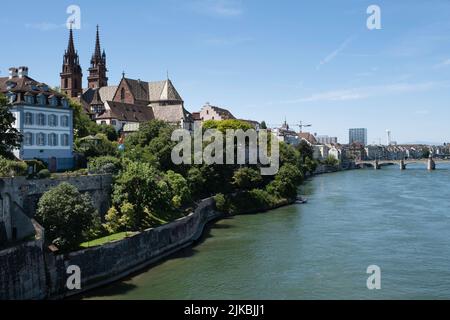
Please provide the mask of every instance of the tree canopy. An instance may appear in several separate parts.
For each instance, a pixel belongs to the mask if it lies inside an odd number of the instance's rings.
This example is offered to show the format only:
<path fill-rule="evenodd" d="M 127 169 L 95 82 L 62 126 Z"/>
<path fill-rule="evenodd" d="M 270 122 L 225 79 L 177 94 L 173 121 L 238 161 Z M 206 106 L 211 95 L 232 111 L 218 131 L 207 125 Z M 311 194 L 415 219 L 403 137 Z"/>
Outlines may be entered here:
<path fill-rule="evenodd" d="M 12 150 L 20 147 L 22 140 L 22 136 L 20 132 L 16 128 L 12 127 L 16 119 L 15 119 L 14 115 L 10 112 L 7 99 L 4 95 L 0 93 L 0 155 L 8 158 L 12 158 Z"/>

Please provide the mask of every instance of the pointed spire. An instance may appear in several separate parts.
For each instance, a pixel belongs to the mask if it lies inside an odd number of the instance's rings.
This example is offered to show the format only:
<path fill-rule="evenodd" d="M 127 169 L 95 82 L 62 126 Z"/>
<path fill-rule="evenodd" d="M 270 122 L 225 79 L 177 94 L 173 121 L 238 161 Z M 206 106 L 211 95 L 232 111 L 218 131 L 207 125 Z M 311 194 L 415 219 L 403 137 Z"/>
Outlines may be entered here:
<path fill-rule="evenodd" d="M 96 41 L 95 52 L 95 57 L 97 58 L 101 58 L 100 40 L 99 31 L 99 25 L 97 25 Z"/>
<path fill-rule="evenodd" d="M 67 53 L 70 54 L 76 54 L 75 49 L 73 38 L 72 24 L 70 24 L 70 28 L 69 39 Z"/>

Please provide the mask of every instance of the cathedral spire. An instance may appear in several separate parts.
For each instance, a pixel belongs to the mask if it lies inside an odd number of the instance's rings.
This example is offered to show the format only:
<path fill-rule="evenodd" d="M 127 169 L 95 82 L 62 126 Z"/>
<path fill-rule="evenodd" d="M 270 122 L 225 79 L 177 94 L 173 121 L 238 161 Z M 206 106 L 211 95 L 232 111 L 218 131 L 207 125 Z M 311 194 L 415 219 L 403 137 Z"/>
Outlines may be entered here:
<path fill-rule="evenodd" d="M 96 41 L 95 47 L 94 58 L 98 61 L 100 61 L 102 58 L 100 42 L 99 30 L 99 26 L 97 24 Z"/>
<path fill-rule="evenodd" d="M 72 25 L 71 24 L 69 35 L 69 39 L 67 51 L 68 54 L 73 54 L 73 56 L 76 52 L 75 53 L 75 48 L 74 44 L 73 37 Z"/>
<path fill-rule="evenodd" d="M 63 62 L 62 71 L 60 75 L 61 79 L 61 90 L 70 97 L 74 98 L 79 96 L 82 92 L 82 71 L 81 67 L 79 63 L 79 57 L 74 45 L 73 32 L 72 27 L 70 27 L 69 36 L 68 46 L 65 52 Z"/>
<path fill-rule="evenodd" d="M 95 47 L 94 52 L 92 56 L 91 62 L 91 66 L 89 69 L 89 75 L 88 80 L 89 88 L 93 88 L 93 89 L 102 87 L 107 86 L 108 79 L 106 75 L 107 71 L 106 64 L 106 54 L 104 50 L 102 54 L 101 46 L 99 30 L 99 26 L 97 24 Z"/>

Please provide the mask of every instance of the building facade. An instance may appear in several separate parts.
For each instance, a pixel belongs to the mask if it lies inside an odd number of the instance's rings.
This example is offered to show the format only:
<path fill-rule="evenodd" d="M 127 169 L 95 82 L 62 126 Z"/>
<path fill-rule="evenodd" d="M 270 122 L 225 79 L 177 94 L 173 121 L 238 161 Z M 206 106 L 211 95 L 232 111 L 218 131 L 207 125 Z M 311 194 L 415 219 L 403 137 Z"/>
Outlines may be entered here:
<path fill-rule="evenodd" d="M 10 109 L 16 118 L 14 127 L 20 131 L 23 136 L 23 141 L 19 149 L 14 150 L 14 153 L 17 158 L 24 160 L 38 159 L 46 163 L 51 171 L 67 170 L 73 168 L 73 112 L 69 105 L 69 101 L 62 95 L 50 89 L 46 84 L 38 82 L 28 76 L 28 67 L 22 67 L 18 68 L 10 68 L 8 78 L 0 78 L 0 91 L 7 96 L 11 105 Z"/>
<path fill-rule="evenodd" d="M 362 144 L 363 145 L 367 145 L 367 129 L 365 128 L 351 128 L 353 129 L 349 129 L 349 144 L 358 143 Z"/>

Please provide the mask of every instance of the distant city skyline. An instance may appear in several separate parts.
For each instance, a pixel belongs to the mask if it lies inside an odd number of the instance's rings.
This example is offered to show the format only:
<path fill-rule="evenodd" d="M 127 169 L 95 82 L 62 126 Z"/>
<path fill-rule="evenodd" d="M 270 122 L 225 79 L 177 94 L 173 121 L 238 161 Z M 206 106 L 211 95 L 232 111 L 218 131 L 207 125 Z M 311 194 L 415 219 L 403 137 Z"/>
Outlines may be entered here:
<path fill-rule="evenodd" d="M 183 97 L 188 111 L 198 111 L 206 101 L 228 109 L 238 117 L 271 123 L 282 123 L 285 117 L 292 126 L 301 121 L 314 125 L 307 131 L 321 135 L 337 136 L 340 142 L 348 141 L 348 128 L 364 127 L 368 129 L 368 143 L 386 143 L 386 129 L 391 129 L 393 139 L 400 144 L 413 142 L 442 143 L 450 141 L 450 107 L 450 23 L 448 16 L 450 5 L 448 1 L 434 0 L 423 3 L 407 1 L 376 1 L 381 8 L 382 30 L 366 29 L 367 8 L 373 2 L 351 0 L 343 2 L 305 1 L 264 2 L 253 0 L 214 0 L 130 2 L 126 5 L 109 2 L 106 15 L 104 3 L 81 0 L 76 3 L 81 9 L 82 19 L 81 30 L 75 30 L 74 35 L 83 71 L 86 76 L 95 40 L 95 28 L 98 23 L 102 34 L 102 46 L 107 52 L 110 84 L 118 84 L 124 70 L 128 77 L 155 80 L 165 79 L 168 73 Z M 6 76 L 9 67 L 29 66 L 30 76 L 59 87 L 59 76 L 63 54 L 67 45 L 66 10 L 73 1 L 60 1 L 45 5 L 31 1 L 24 1 L 19 15 L 1 15 L 0 26 L 5 30 L 13 25 L 15 35 L 7 39 L 0 54 L 0 76 Z M 16 12 L 16 3 L 2 3 L 3 12 Z"/>

